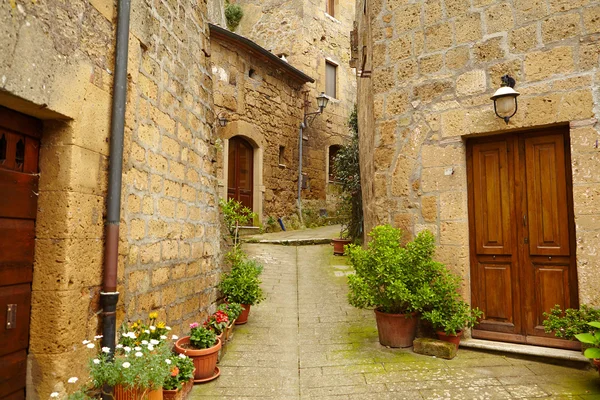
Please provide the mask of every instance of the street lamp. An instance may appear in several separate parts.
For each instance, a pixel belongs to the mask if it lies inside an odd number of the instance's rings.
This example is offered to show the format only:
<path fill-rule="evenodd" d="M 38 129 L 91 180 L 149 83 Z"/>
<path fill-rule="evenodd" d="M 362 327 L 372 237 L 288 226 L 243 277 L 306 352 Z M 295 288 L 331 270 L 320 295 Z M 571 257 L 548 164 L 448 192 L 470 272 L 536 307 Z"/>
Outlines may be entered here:
<path fill-rule="evenodd" d="M 502 82 L 501 87 L 497 90 L 491 98 L 493 100 L 495 113 L 498 117 L 502 119 L 508 124 L 511 117 L 515 115 L 518 109 L 517 97 L 521 94 L 513 89 L 516 83 L 514 79 L 508 75 L 505 75 L 501 77 Z"/>
<path fill-rule="evenodd" d="M 220 112 L 222 113 L 219 113 L 217 118 L 220 127 L 225 127 L 229 121 L 226 117 L 224 112 Z"/>

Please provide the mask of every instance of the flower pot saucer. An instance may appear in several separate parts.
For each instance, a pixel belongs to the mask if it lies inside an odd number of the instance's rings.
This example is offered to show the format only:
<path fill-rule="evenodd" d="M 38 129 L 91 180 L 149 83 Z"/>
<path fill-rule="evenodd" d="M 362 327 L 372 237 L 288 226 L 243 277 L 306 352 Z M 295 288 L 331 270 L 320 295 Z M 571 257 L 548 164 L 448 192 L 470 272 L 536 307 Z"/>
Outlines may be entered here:
<path fill-rule="evenodd" d="M 242 322 L 237 322 L 236 320 L 235 325 L 243 325 L 247 323 L 248 322 L 247 320 Z"/>
<path fill-rule="evenodd" d="M 213 380 L 220 376 L 220 371 L 219 367 L 215 367 L 214 373 L 213 376 L 207 378 L 201 379 L 194 379 L 194 384 L 208 382 Z"/>

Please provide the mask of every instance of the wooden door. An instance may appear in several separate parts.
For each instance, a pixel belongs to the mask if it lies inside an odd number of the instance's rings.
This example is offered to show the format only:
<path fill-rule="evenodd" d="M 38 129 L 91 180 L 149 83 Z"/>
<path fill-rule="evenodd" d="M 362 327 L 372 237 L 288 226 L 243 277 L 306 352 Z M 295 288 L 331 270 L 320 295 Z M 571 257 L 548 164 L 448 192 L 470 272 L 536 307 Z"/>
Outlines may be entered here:
<path fill-rule="evenodd" d="M 35 222 L 37 207 L 38 177 L 38 159 L 39 139 L 41 130 L 39 122 L 19 114 L 0 107 L 0 398 L 25 399 L 26 360 L 29 337 L 29 325 L 31 301 L 31 285 L 33 273 Z"/>
<path fill-rule="evenodd" d="M 570 184 L 570 162 L 568 154 L 568 133 L 560 128 L 468 141 L 468 160 L 469 212 L 471 236 L 472 303 L 484 311 L 485 317 L 473 332 L 473 337 L 560 347 L 577 347 L 576 343 L 556 339 L 551 335 L 545 334 L 542 326 L 543 314 L 557 304 L 564 308 L 577 307 L 577 282 L 573 247 L 574 230 Z"/>
<path fill-rule="evenodd" d="M 254 164 L 253 153 L 253 148 L 247 141 L 240 137 L 235 137 L 229 140 L 228 165 L 228 198 L 232 198 L 238 201 L 251 210 L 253 209 L 253 168 Z"/>

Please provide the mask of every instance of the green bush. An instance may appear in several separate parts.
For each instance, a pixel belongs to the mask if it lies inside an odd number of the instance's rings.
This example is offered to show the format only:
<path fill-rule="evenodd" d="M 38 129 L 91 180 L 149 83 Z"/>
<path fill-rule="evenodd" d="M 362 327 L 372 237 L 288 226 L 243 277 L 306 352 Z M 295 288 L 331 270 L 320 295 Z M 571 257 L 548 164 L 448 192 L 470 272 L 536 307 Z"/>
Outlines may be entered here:
<path fill-rule="evenodd" d="M 346 248 L 350 263 L 354 268 L 357 274 L 348 276 L 349 288 L 348 298 L 351 305 L 360 308 L 366 308 L 375 307 L 380 311 L 388 313 L 404 313 L 423 310 L 429 303 L 431 294 L 430 283 L 445 267 L 432 259 L 434 252 L 435 240 L 431 232 L 425 231 L 418 234 L 414 241 L 408 243 L 404 248 L 400 246 L 402 231 L 387 225 L 382 225 L 374 228 L 369 235 L 372 239 L 369 243 L 366 250 L 356 245 L 350 245 Z"/>
<path fill-rule="evenodd" d="M 262 272 L 263 267 L 254 260 L 247 259 L 239 249 L 236 254 L 229 257 L 229 259 L 233 259 L 231 273 L 225 274 L 219 286 L 219 288 L 226 297 L 228 301 L 241 304 L 254 305 L 259 303 L 264 299 L 263 292 L 260 286 L 261 282 L 259 276 Z"/>
<path fill-rule="evenodd" d="M 190 338 L 190 343 L 197 349 L 206 349 L 212 347 L 216 344 L 217 340 L 217 335 L 211 330 L 199 325 L 196 321 L 195 323 L 190 324 L 191 331 Z"/>
<path fill-rule="evenodd" d="M 574 339 L 577 334 L 592 332 L 593 328 L 587 323 L 594 321 L 600 320 L 600 309 L 596 309 L 583 305 L 578 309 L 569 308 L 563 312 L 559 305 L 557 305 L 548 313 L 544 312 L 543 315 L 546 319 L 542 322 L 546 333 L 553 333 L 556 337 L 570 340 Z"/>
<path fill-rule="evenodd" d="M 228 0 L 226 0 L 225 7 L 225 14 L 227 26 L 230 31 L 235 31 L 239 24 L 244 14 L 243 10 L 240 5 L 232 3 Z"/>

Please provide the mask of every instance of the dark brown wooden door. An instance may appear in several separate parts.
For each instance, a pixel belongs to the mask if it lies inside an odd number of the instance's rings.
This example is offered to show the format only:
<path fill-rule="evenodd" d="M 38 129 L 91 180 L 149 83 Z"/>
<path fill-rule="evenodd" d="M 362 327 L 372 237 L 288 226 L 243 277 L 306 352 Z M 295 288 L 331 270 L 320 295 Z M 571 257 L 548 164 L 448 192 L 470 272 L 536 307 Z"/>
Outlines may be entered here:
<path fill-rule="evenodd" d="M 574 231 L 568 145 L 568 136 L 561 127 L 534 132 L 473 140 L 468 142 L 468 157 L 469 215 L 471 227 L 471 263 L 473 304 L 484 311 L 485 317 L 473 332 L 473 337 L 560 347 L 577 347 L 576 343 L 559 340 L 543 332 L 543 313 L 557 304 L 564 308 L 577 306 L 577 282 L 573 247 Z"/>
<path fill-rule="evenodd" d="M 233 198 L 252 210 L 253 208 L 253 167 L 254 163 L 253 156 L 253 148 L 247 141 L 240 137 L 235 137 L 229 140 L 228 165 L 228 198 Z"/>
<path fill-rule="evenodd" d="M 0 107 L 0 398 L 20 399 L 25 397 L 26 361 L 29 336 L 29 325 L 31 301 L 31 284 L 33 273 L 35 222 L 37 207 L 38 177 L 38 157 L 40 126 L 38 122 L 20 114 L 12 112 Z"/>

